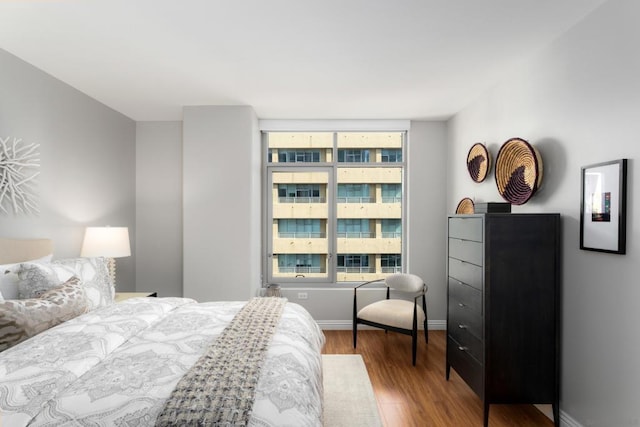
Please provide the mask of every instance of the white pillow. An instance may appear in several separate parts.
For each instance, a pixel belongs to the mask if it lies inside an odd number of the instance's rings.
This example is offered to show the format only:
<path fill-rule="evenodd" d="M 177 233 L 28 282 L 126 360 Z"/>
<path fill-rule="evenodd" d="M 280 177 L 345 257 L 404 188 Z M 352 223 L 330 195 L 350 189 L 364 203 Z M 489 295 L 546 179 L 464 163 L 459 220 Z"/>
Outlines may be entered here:
<path fill-rule="evenodd" d="M 4 299 L 8 300 L 13 299 L 18 299 L 18 280 L 17 271 L 21 263 L 10 264 L 0 265 L 0 299 Z M 53 254 L 46 255 L 48 256 L 27 262 L 44 264 L 51 261 Z"/>
<path fill-rule="evenodd" d="M 44 292 L 59 286 L 73 276 L 78 277 L 82 286 L 84 287 L 89 304 L 89 311 L 99 307 L 110 305 L 114 302 L 115 289 L 109 274 L 106 258 L 97 257 L 93 258 L 76 258 L 56 260 L 48 264 L 34 263 L 21 263 L 17 273 L 19 278 L 18 285 L 19 299 L 37 298 Z"/>

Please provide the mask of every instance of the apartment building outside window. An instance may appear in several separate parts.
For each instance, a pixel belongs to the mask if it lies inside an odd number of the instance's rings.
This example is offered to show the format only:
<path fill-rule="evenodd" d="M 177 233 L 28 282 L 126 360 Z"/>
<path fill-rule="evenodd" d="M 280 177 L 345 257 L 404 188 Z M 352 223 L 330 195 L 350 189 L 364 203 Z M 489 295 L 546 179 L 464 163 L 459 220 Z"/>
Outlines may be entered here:
<path fill-rule="evenodd" d="M 391 273 L 402 271 L 404 206 L 403 197 L 405 169 L 404 156 L 406 133 L 402 132 L 289 132 L 272 131 L 262 133 L 265 146 L 265 176 L 267 229 L 265 235 L 265 281 L 285 284 L 289 282 L 298 284 L 302 282 L 327 283 L 358 282 L 382 278 Z"/>

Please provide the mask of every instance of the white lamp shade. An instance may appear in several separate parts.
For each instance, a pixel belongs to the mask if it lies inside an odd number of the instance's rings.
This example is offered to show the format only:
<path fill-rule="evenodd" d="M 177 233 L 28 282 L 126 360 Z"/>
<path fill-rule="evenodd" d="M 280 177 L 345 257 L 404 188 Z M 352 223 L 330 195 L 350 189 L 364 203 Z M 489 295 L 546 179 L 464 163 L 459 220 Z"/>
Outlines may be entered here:
<path fill-rule="evenodd" d="M 126 257 L 131 255 L 128 227 L 87 227 L 80 255 L 83 257 L 102 257 L 113 258 Z"/>

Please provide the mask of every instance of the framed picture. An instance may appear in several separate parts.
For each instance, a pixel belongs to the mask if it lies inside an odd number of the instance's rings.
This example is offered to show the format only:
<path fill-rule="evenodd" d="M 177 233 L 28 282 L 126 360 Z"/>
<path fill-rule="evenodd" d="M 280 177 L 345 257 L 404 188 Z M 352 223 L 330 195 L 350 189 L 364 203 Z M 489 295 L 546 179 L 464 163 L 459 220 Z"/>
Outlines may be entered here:
<path fill-rule="evenodd" d="M 627 182 L 626 178 L 627 164 L 627 159 L 622 159 L 581 167 L 581 192 L 580 249 L 618 254 L 626 254 L 626 192 Z"/>

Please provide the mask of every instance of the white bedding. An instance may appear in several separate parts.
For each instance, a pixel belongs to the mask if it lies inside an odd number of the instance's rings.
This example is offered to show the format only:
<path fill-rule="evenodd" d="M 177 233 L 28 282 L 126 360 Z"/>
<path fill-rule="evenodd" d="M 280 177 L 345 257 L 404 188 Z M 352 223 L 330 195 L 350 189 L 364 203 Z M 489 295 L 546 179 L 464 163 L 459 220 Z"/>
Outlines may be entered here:
<path fill-rule="evenodd" d="M 243 306 L 245 302 L 219 302 L 201 303 L 181 298 L 137 298 L 95 310 L 57 326 L 0 353 L 0 425 L 13 426 L 75 425 L 80 426 L 153 426 L 165 402 L 178 381 Z M 297 304 L 287 303 L 272 342 L 257 386 L 250 426 L 322 426 L 322 411 L 321 349 L 325 337 L 307 311 Z"/>

